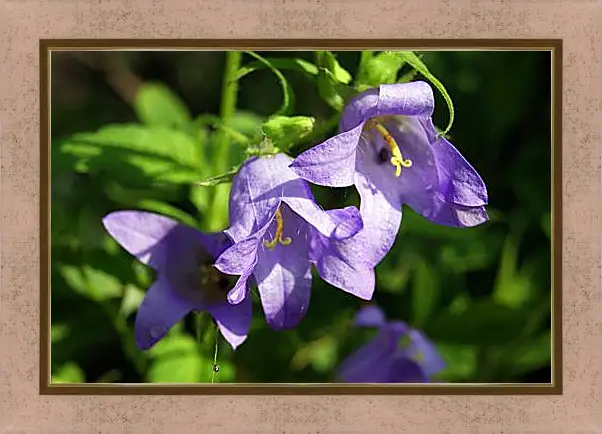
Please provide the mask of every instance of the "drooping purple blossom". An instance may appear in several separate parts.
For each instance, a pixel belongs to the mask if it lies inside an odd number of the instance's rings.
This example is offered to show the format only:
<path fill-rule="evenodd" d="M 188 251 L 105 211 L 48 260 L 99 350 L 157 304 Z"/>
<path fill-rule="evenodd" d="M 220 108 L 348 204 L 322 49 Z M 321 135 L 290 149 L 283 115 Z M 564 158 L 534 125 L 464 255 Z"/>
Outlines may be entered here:
<path fill-rule="evenodd" d="M 157 271 L 157 279 L 148 290 L 138 310 L 135 322 L 135 336 L 138 346 L 145 351 L 158 342 L 169 330 L 175 324 L 192 311 L 206 311 L 213 317 L 221 333 L 234 349 L 245 341 L 250 326 L 252 313 L 252 300 L 243 300 L 239 305 L 231 305 L 226 298 L 227 292 L 233 285 L 231 277 L 223 274 L 213 267 L 213 261 L 233 242 L 223 233 L 214 233 L 206 234 L 161 215 L 142 211 L 119 211 L 108 214 L 103 220 L 103 224 L 110 235 L 127 251 L 134 256 L 142 263 L 151 267 Z"/>
<path fill-rule="evenodd" d="M 298 177 L 289 167 L 293 159 L 283 154 L 270 156 L 253 157 L 242 166 L 233 180 L 229 205 L 230 227 L 225 231 L 235 244 L 223 252 L 215 263 L 216 268 L 225 273 L 239 276 L 238 282 L 228 295 L 230 303 L 237 303 L 246 298 L 248 294 L 247 283 L 251 277 L 256 282 L 267 322 L 274 330 L 295 327 L 305 314 L 309 306 L 312 278 L 312 265 L 315 265 L 321 278 L 332 285 L 368 301 L 373 295 L 375 280 L 373 267 L 361 267 L 339 255 L 338 246 L 342 241 L 349 242 L 363 226 L 358 210 L 354 207 L 325 211 L 318 206 L 307 182 Z"/>
<path fill-rule="evenodd" d="M 445 365 L 436 348 L 420 331 L 411 328 L 406 324 L 400 321 L 387 322 L 381 309 L 375 306 L 369 306 L 358 311 L 355 322 L 356 326 L 378 328 L 378 332 L 373 339 L 343 361 L 337 370 L 336 377 L 338 381 L 350 383 L 421 383 L 430 382 L 430 377 L 444 369 Z"/>
<path fill-rule="evenodd" d="M 485 207 L 488 201 L 486 186 L 476 171 L 447 139 L 438 134 L 431 119 L 434 108 L 434 97 L 431 87 L 425 82 L 418 81 L 404 84 L 385 84 L 361 93 L 349 101 L 345 108 L 339 127 L 339 134 L 304 152 L 295 159 L 291 167 L 296 174 L 317 185 L 340 187 L 355 185 L 361 198 L 360 211 L 365 227 L 356 237 L 362 238 L 365 244 L 371 246 L 372 257 L 364 257 L 367 266 L 377 264 L 391 248 L 400 225 L 403 203 L 431 221 L 446 226 L 467 227 L 479 225 L 488 219 Z"/>

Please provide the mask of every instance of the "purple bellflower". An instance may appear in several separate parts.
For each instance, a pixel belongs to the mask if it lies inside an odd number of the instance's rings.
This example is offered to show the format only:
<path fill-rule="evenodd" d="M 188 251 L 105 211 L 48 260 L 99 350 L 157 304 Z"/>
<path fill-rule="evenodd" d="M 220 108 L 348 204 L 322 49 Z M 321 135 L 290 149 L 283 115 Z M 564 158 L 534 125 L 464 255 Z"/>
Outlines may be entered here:
<path fill-rule="evenodd" d="M 445 364 L 432 343 L 420 332 L 409 327 L 401 321 L 387 322 L 383 313 L 378 307 L 372 305 L 359 310 L 355 320 L 356 326 L 371 327 L 379 328 L 374 338 L 342 362 L 337 371 L 336 377 L 338 381 L 350 383 L 422 383 L 429 382 L 432 375 L 444 369 Z"/>
<path fill-rule="evenodd" d="M 252 312 L 252 304 L 250 298 L 237 305 L 231 305 L 226 298 L 227 291 L 235 284 L 232 278 L 219 272 L 213 265 L 214 259 L 233 243 L 224 233 L 216 233 L 206 234 L 161 215 L 140 211 L 119 211 L 108 214 L 103 220 L 103 224 L 110 235 L 127 251 L 134 256 L 142 263 L 151 267 L 157 271 L 157 279 L 147 292 L 139 308 L 135 322 L 135 336 L 138 346 L 144 350 L 149 349 L 165 335 L 171 327 L 192 311 L 207 311 L 214 319 L 222 335 L 234 349 L 244 342 L 250 327 Z"/>
<path fill-rule="evenodd" d="M 361 199 L 360 210 L 365 229 L 357 235 L 365 245 L 370 245 L 371 257 L 364 257 L 368 265 L 376 265 L 391 248 L 401 223 L 402 205 L 406 204 L 429 220 L 441 225 L 467 227 L 479 225 L 489 219 L 484 207 L 488 201 L 486 186 L 476 171 L 449 141 L 437 133 L 431 118 L 434 108 L 434 97 L 431 87 L 425 82 L 418 81 L 404 84 L 385 84 L 376 89 L 370 89 L 352 98 L 345 107 L 339 126 L 340 133 L 299 155 L 290 166 L 295 173 L 314 184 L 335 187 L 356 186 Z"/>
<path fill-rule="evenodd" d="M 273 329 L 279 330 L 296 326 L 306 313 L 309 304 L 312 280 L 312 265 L 315 265 L 321 278 L 332 285 L 365 300 L 371 299 L 375 284 L 374 268 L 356 267 L 355 262 L 344 260 L 336 249 L 341 241 L 350 241 L 363 226 L 362 220 L 356 207 L 325 211 L 317 205 L 308 183 L 296 175 L 289 167 L 293 159 L 284 154 L 277 154 L 272 156 L 254 157 L 245 162 L 233 180 L 229 205 L 230 227 L 225 231 L 234 242 L 233 246 L 224 251 L 214 265 L 223 273 L 239 276 L 237 284 L 228 294 L 229 302 L 236 304 L 248 296 L 248 281 L 252 278 L 257 285 L 266 320 Z"/>

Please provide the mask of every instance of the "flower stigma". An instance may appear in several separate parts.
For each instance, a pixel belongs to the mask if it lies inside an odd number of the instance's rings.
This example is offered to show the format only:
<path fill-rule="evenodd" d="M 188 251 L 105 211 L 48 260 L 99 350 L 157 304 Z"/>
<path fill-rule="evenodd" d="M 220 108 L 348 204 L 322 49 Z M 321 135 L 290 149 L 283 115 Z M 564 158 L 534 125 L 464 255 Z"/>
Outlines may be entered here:
<path fill-rule="evenodd" d="M 270 250 L 274 250 L 274 249 L 278 243 L 284 246 L 290 245 L 293 240 L 289 237 L 283 237 L 284 227 L 284 220 L 280 208 L 278 208 L 275 215 L 276 225 L 276 229 L 274 237 L 272 241 L 264 240 L 264 245 Z"/>
<path fill-rule="evenodd" d="M 392 155 L 389 162 L 395 167 L 395 176 L 398 177 L 401 175 L 402 168 L 410 168 L 412 165 L 412 160 L 408 159 L 404 159 L 399 146 L 393 137 L 382 123 L 375 119 L 370 119 L 367 124 L 367 127 L 376 131 L 383 139 L 390 149 Z"/>

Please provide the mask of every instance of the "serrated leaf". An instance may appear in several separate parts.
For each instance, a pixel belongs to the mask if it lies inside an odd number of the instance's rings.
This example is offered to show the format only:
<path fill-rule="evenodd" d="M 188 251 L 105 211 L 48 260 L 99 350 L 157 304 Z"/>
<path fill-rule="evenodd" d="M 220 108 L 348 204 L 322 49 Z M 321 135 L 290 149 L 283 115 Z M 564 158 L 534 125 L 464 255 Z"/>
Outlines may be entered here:
<path fill-rule="evenodd" d="M 279 69 L 272 64 L 268 59 L 264 58 L 256 53 L 249 51 L 247 53 L 255 58 L 266 67 L 271 70 L 278 79 L 280 83 L 282 89 L 283 95 L 283 101 L 281 106 L 274 114 L 274 116 L 279 115 L 285 115 L 289 114 L 292 110 L 293 106 L 294 96 L 293 90 L 288 81 Z M 249 69 L 248 64 L 245 68 Z"/>
<path fill-rule="evenodd" d="M 149 127 L 133 124 L 108 125 L 95 132 L 80 133 L 57 143 L 62 153 L 76 157 L 74 167 L 77 171 L 108 175 L 109 179 L 129 185 L 147 185 L 152 182 L 185 183 L 196 179 L 203 174 L 204 163 L 194 140 L 185 133 L 164 127 Z"/>
<path fill-rule="evenodd" d="M 138 117 L 142 123 L 151 126 L 161 126 L 179 129 L 184 129 L 188 128 L 192 121 L 192 117 L 188 108 L 182 100 L 168 87 L 165 84 L 157 82 L 148 82 L 139 87 L 133 102 L 133 107 Z"/>
<path fill-rule="evenodd" d="M 448 124 L 443 133 L 444 134 L 448 133 L 454 121 L 454 108 L 452 100 L 444 86 L 428 69 L 428 68 L 414 52 L 410 51 L 399 51 L 395 52 L 402 60 L 406 62 L 416 70 L 435 86 L 441 93 L 448 106 L 449 114 L 449 119 Z"/>

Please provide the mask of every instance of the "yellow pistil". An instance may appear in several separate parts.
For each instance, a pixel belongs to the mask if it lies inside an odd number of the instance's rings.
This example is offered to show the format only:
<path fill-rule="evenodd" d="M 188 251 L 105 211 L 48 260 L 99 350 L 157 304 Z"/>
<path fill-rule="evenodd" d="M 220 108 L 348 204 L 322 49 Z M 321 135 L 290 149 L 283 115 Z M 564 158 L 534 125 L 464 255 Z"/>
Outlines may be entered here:
<path fill-rule="evenodd" d="M 284 246 L 290 245 L 293 240 L 289 237 L 283 237 L 284 226 L 284 222 L 282 214 L 280 209 L 278 209 L 275 215 L 276 225 L 276 229 L 274 238 L 270 241 L 264 240 L 264 244 L 268 249 L 273 250 L 276 246 L 279 243 Z"/>
<path fill-rule="evenodd" d="M 407 168 L 412 167 L 412 161 L 409 159 L 404 159 L 398 144 L 382 123 L 375 119 L 371 119 L 369 122 L 369 126 L 378 132 L 389 147 L 391 151 L 392 155 L 390 162 L 396 169 L 395 172 L 395 176 L 398 177 L 401 175 L 402 167 Z"/>

